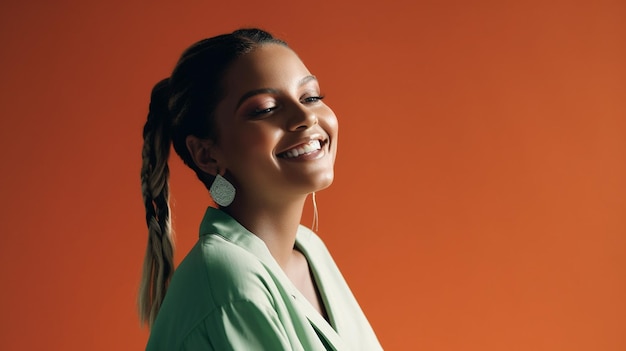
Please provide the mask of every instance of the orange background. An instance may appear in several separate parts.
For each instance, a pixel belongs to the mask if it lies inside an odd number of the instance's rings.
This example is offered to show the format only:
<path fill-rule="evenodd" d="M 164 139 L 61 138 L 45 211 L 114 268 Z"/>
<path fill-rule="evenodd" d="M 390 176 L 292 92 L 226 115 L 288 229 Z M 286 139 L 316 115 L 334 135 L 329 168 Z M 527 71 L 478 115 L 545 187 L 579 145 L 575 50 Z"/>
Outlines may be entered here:
<path fill-rule="evenodd" d="M 319 195 L 320 231 L 387 350 L 626 350 L 626 3 L 622 1 L 414 1 L 392 2 L 349 0 L 330 2 L 223 1 L 217 5 L 207 1 L 64 1 L 4 1 L 0 7 L 2 91 L 0 95 L 1 205 L 0 238 L 1 310 L 0 350 L 142 350 L 147 336 L 135 313 L 135 300 L 146 237 L 139 181 L 141 134 L 152 85 L 169 73 L 182 50 L 196 40 L 245 26 L 261 26 L 287 40 L 321 81 L 327 100 L 340 118 L 341 138 L 335 185 Z M 172 161 L 173 208 L 179 261 L 197 238 L 197 227 L 209 197 L 191 172 L 176 159 Z M 310 206 L 302 221 L 310 224 Z"/>

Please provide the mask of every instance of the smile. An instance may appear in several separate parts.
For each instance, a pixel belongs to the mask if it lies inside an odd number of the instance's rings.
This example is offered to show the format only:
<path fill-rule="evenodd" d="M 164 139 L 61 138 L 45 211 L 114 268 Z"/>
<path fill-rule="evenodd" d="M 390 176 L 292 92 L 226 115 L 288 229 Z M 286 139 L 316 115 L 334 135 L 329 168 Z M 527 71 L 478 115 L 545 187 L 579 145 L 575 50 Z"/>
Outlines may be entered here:
<path fill-rule="evenodd" d="M 296 158 L 305 155 L 311 154 L 318 151 L 322 149 L 324 142 L 319 140 L 312 140 L 307 143 L 299 145 L 293 148 L 281 153 L 276 156 L 288 159 L 292 158 Z"/>

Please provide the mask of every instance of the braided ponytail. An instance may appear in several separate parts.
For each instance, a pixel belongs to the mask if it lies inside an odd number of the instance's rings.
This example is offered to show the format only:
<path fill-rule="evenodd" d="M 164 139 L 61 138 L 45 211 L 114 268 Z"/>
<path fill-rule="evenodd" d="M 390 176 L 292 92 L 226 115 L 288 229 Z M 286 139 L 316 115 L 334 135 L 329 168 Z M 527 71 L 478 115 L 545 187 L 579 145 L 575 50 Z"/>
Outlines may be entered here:
<path fill-rule="evenodd" d="M 169 79 L 164 79 L 153 88 L 148 117 L 143 132 L 143 140 L 141 177 L 142 193 L 146 214 L 146 221 L 149 233 L 148 242 L 144 261 L 138 301 L 140 318 L 142 322 L 151 326 L 154 321 L 165 296 L 166 289 L 174 270 L 174 264 L 173 259 L 174 249 L 171 226 L 169 202 L 169 172 L 168 161 L 170 146 L 170 119 L 168 106 L 169 94 Z"/>

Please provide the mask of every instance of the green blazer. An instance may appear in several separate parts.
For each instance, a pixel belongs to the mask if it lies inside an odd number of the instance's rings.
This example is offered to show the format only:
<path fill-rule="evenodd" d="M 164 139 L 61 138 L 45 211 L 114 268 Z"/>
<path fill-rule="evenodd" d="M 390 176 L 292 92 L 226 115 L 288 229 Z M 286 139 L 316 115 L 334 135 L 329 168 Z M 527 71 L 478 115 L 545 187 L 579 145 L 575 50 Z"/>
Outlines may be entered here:
<path fill-rule="evenodd" d="M 177 269 L 171 282 L 163 304 L 152 328 L 146 351 L 219 350 L 230 350 L 252 351 L 310 350 L 365 351 L 382 349 L 372 329 L 324 244 L 318 236 L 301 225 L 297 234 L 296 245 L 308 260 L 327 312 L 330 323 L 325 320 L 293 285 L 273 258 L 264 242 L 222 211 L 209 207 L 201 224 L 199 240 Z"/>

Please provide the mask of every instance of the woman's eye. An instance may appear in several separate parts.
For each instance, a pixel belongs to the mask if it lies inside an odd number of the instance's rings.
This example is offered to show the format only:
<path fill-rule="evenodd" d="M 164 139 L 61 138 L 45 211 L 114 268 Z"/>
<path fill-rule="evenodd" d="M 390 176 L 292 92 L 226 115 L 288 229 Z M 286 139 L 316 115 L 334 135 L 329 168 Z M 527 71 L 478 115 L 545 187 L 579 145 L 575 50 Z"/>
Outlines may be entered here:
<path fill-rule="evenodd" d="M 273 111 L 277 107 L 273 106 L 272 107 L 262 108 L 253 110 L 251 113 L 252 116 L 255 117 L 261 116 L 269 113 Z"/>
<path fill-rule="evenodd" d="M 313 96 L 307 97 L 303 99 L 302 100 L 303 103 L 312 103 L 320 101 L 324 99 L 324 96 L 320 96 L 322 95 L 318 96 Z"/>

